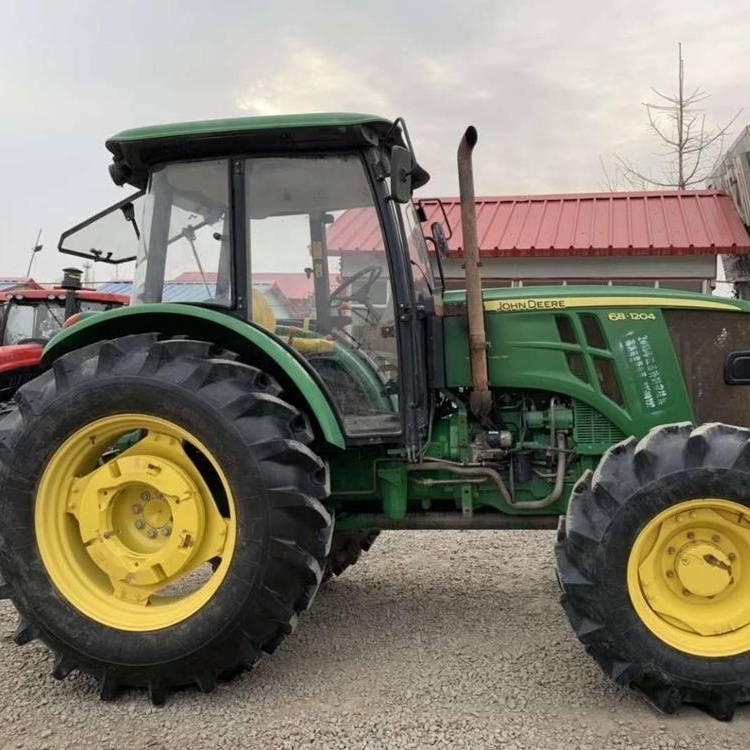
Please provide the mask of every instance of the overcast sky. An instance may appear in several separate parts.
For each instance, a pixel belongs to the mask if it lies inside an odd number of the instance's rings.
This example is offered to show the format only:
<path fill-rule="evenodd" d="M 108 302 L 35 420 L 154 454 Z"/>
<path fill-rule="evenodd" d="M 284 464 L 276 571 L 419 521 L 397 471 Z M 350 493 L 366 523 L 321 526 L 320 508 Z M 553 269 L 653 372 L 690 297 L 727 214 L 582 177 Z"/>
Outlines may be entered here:
<path fill-rule="evenodd" d="M 433 177 L 421 195 L 456 195 L 455 154 L 458 138 L 469 123 L 480 130 L 475 157 L 476 193 L 510 195 L 599 190 L 605 186 L 599 157 L 609 164 L 615 152 L 648 169 L 659 146 L 649 133 L 642 102 L 651 99 L 651 86 L 670 93 L 676 89 L 677 43 L 682 41 L 687 85 L 708 91 L 707 119 L 722 124 L 744 106 L 733 132 L 750 123 L 750 4 L 745 0 L 606 0 L 469 0 L 381 0 L 377 2 L 218 0 L 130 0 L 126 3 L 97 0 L 1 0 L 0 19 L 0 276 L 24 274 L 39 227 L 45 248 L 36 258 L 32 275 L 41 280 L 53 280 L 67 260 L 55 251 L 60 232 L 126 195 L 108 178 L 109 155 L 103 144 L 108 136 L 127 127 L 180 120 L 305 111 L 357 111 L 407 119 L 417 155 Z M 104 268 L 96 280 L 109 278 Z"/>

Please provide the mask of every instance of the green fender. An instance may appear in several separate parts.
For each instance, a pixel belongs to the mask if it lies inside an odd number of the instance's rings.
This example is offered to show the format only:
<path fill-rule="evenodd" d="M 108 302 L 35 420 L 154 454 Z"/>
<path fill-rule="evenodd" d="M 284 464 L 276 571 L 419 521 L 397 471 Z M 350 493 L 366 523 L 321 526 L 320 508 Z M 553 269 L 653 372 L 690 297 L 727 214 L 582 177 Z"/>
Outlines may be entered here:
<path fill-rule="evenodd" d="M 140 333 L 158 332 L 170 336 L 180 335 L 195 339 L 213 342 L 238 354 L 241 360 L 263 368 L 279 380 L 286 392 L 296 394 L 317 426 L 319 433 L 330 445 L 345 448 L 344 436 L 335 411 L 320 381 L 299 353 L 282 343 L 276 336 L 261 328 L 221 312 L 201 307 L 178 304 L 160 303 L 119 308 L 84 319 L 69 328 L 64 329 L 47 344 L 42 355 L 42 367 L 47 368 L 57 359 L 67 353 L 98 341 Z"/>

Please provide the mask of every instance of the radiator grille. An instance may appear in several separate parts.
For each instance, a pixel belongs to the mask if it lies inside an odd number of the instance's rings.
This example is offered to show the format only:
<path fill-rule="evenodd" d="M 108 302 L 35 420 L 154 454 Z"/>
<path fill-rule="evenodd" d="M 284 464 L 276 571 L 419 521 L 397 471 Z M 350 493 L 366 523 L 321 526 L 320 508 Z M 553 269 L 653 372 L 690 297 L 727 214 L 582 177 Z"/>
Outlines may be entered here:
<path fill-rule="evenodd" d="M 746 386 L 730 386 L 725 383 L 723 373 L 724 362 L 727 354 L 734 350 L 750 350 L 750 317 L 746 314 L 714 311 L 666 310 L 665 315 L 698 424 L 715 421 L 742 426 L 750 426 L 750 388 Z"/>
<path fill-rule="evenodd" d="M 626 435 L 606 417 L 586 403 L 575 400 L 573 404 L 574 416 L 574 438 L 578 452 L 585 454 L 598 454 L 603 452 L 612 445 L 625 439 Z"/>

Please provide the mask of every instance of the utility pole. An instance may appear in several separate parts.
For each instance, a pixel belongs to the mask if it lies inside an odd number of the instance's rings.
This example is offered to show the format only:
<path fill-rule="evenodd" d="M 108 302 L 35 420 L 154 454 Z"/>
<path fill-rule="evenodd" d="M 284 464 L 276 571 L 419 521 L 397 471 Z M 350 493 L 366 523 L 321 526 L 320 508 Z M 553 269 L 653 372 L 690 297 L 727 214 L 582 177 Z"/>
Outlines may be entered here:
<path fill-rule="evenodd" d="M 39 242 L 41 235 L 42 230 L 41 227 L 38 231 L 36 240 L 32 248 L 31 255 L 28 267 L 26 273 L 26 279 L 30 278 L 33 262 L 37 253 L 41 251 L 43 246 Z"/>
<path fill-rule="evenodd" d="M 677 149 L 678 171 L 678 189 L 685 190 L 684 162 L 686 141 L 688 137 L 684 130 L 684 117 L 685 111 L 684 88 L 684 63 L 681 51 L 681 41 L 678 45 L 678 93 L 677 116 Z"/>

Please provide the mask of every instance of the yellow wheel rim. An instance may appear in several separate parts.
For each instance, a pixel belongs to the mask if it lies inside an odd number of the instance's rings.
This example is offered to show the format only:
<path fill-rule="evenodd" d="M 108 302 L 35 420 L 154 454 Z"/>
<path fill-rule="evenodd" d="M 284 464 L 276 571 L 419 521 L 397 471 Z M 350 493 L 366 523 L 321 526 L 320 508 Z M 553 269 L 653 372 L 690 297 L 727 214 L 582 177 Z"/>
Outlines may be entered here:
<path fill-rule="evenodd" d="M 79 611 L 102 625 L 127 631 L 149 631 L 169 627 L 195 614 L 214 596 L 227 574 L 236 543 L 236 515 L 233 495 L 220 465 L 204 445 L 184 429 L 166 420 L 142 414 L 125 414 L 99 419 L 78 430 L 55 451 L 40 481 L 35 508 L 36 539 L 46 571 L 62 595 Z M 117 452 L 117 441 L 129 440 L 131 446 Z M 197 455 L 203 471 L 193 463 Z"/>
<path fill-rule="evenodd" d="M 720 499 L 700 499 L 678 504 L 654 517 L 637 536 L 628 561 L 627 580 L 630 597 L 637 614 L 649 630 L 663 642 L 685 653 L 705 657 L 730 657 L 750 650 L 750 509 L 731 501 Z"/>

